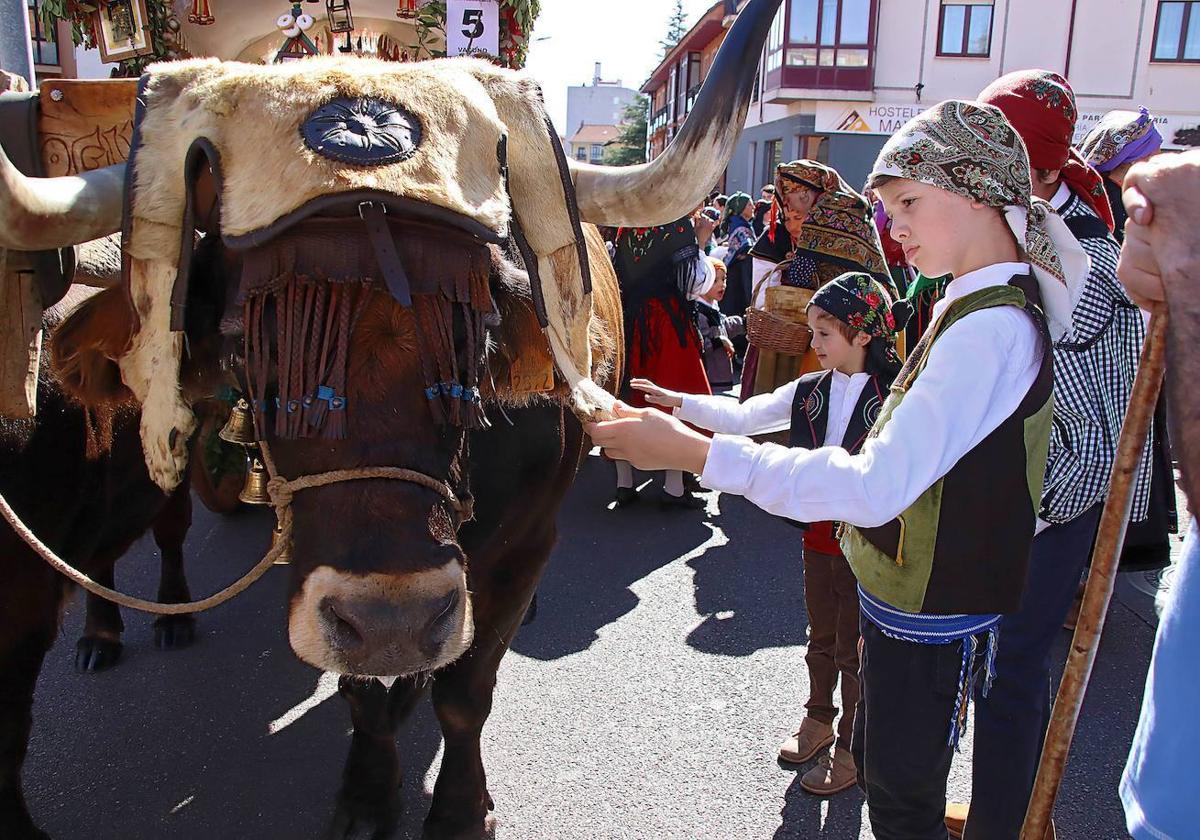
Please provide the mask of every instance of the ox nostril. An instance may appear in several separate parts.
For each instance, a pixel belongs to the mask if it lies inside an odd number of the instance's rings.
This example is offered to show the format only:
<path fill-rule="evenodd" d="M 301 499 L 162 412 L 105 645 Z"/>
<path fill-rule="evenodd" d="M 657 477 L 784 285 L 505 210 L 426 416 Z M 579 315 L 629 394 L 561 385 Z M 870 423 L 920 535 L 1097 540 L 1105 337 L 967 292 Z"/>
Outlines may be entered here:
<path fill-rule="evenodd" d="M 366 643 L 363 631 L 356 625 L 350 610 L 343 607 L 340 612 L 335 599 L 326 597 L 321 603 L 321 610 L 322 616 L 326 623 L 330 638 L 341 648 L 347 650 L 361 649 Z"/>
<path fill-rule="evenodd" d="M 453 617 L 460 600 L 460 591 L 456 588 L 451 590 L 439 604 L 435 605 L 433 618 L 429 621 L 428 628 L 431 631 L 436 630 L 440 624 Z"/>

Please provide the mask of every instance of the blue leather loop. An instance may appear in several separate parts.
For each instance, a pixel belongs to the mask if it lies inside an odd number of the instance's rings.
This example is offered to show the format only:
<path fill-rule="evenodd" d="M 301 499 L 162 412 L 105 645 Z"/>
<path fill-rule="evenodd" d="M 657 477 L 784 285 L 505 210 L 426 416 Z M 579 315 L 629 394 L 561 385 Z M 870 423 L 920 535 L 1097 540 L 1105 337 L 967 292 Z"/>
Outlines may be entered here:
<path fill-rule="evenodd" d="M 307 146 L 318 154 L 337 161 L 364 166 L 379 166 L 403 161 L 415 154 L 422 140 L 421 125 L 415 116 L 391 103 L 376 99 L 339 97 L 317 108 L 305 120 L 301 127 L 301 133 Z"/>

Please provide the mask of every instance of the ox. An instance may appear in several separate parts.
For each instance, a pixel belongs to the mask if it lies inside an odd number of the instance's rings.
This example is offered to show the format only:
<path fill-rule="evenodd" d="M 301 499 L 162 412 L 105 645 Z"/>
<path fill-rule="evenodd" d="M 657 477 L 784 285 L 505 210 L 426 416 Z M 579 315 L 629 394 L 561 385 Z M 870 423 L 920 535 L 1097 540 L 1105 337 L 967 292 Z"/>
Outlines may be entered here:
<path fill-rule="evenodd" d="M 215 337 L 226 341 L 221 357 L 251 401 L 283 533 L 291 542 L 288 637 L 298 657 L 316 667 L 340 673 L 355 729 L 332 830 L 335 836 L 387 836 L 397 823 L 401 771 L 392 733 L 429 686 L 446 748 L 424 829 L 426 837 L 480 837 L 491 831 L 492 809 L 479 747 L 499 663 L 526 612 L 555 539 L 555 515 L 586 447 L 579 419 L 604 411 L 620 378 L 621 323 L 617 282 L 595 225 L 661 225 L 692 212 L 727 165 L 749 106 L 757 59 L 780 0 L 750 0 L 735 21 L 683 131 L 661 157 L 643 166 L 615 169 L 567 162 L 531 80 L 470 58 L 398 66 L 360 59 L 315 58 L 271 68 L 204 60 L 152 66 L 143 78 L 137 134 L 128 166 L 60 179 L 24 179 L 0 159 L 0 246 L 30 249 L 61 247 L 114 232 L 124 206 L 126 322 L 94 343 L 70 388 L 120 379 L 142 403 L 141 437 L 149 475 L 167 491 L 185 474 L 192 393 L 219 373 L 195 353 Z M 554 366 L 544 388 L 529 385 L 540 358 Z M 388 691 L 372 675 L 399 676 Z"/>

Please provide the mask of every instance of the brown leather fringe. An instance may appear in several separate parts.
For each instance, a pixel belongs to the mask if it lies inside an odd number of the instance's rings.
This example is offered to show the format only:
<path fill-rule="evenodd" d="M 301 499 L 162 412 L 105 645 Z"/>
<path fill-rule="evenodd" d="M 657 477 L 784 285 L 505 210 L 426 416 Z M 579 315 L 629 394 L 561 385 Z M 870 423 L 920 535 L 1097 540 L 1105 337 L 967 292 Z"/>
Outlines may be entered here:
<path fill-rule="evenodd" d="M 351 336 L 373 292 L 383 288 L 373 249 L 367 245 L 361 219 L 311 219 L 282 234 L 268 245 L 244 254 L 240 294 L 245 314 L 247 364 L 258 427 L 264 429 L 269 409 L 274 408 L 274 433 L 281 439 L 318 437 L 341 439 L 347 437 L 347 373 Z M 486 247 L 446 229 L 390 224 L 397 249 L 412 283 L 413 307 L 425 393 L 434 421 L 470 429 L 487 427 L 478 389 L 485 346 L 484 319 L 496 310 L 489 286 L 491 259 Z M 461 317 L 468 369 L 460 374 L 455 338 L 455 316 Z M 275 397 L 270 397 L 272 340 L 267 331 L 274 322 Z"/>

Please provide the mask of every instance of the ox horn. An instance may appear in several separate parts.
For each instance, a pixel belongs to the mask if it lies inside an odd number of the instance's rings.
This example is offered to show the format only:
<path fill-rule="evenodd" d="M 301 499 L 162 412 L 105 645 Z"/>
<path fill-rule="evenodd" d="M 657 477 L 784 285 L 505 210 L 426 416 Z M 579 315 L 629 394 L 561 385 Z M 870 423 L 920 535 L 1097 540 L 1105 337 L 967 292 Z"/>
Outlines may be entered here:
<path fill-rule="evenodd" d="M 625 167 L 595 166 L 571 161 L 581 218 L 596 225 L 645 227 L 670 223 L 692 212 L 718 180 L 731 159 L 747 115 L 761 51 L 781 0 L 750 0 L 738 15 L 721 47 L 696 102 L 680 132 L 663 154 L 650 163 Z"/>
<path fill-rule="evenodd" d="M 125 163 L 88 172 L 81 175 L 50 178 L 31 178 L 21 174 L 0 147 L 0 248 L 28 251 L 48 250 L 83 243 L 115 233 L 121 226 L 125 173 Z"/>

